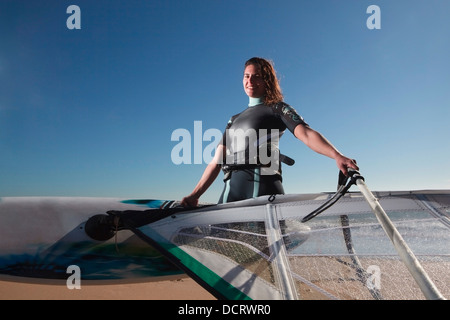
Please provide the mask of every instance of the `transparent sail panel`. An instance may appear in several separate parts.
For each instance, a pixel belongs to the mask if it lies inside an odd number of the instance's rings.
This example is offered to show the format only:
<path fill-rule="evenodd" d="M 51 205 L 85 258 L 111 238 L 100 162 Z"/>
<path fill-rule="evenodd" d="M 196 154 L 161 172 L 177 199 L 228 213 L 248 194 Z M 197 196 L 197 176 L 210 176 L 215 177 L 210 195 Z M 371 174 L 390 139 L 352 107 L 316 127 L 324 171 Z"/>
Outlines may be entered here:
<path fill-rule="evenodd" d="M 231 260 L 249 270 L 255 272 L 259 269 L 264 270 L 264 274 L 257 274 L 269 282 L 273 278 L 270 270 L 269 255 L 269 251 L 263 222 L 256 223 L 252 222 L 248 223 L 235 223 L 204 226 L 198 226 L 191 228 L 182 229 L 174 239 L 174 243 L 179 246 L 184 246 L 188 245 L 197 249 L 208 250 Z"/>
<path fill-rule="evenodd" d="M 301 299 L 385 299 L 389 300 L 402 299 L 424 299 L 424 296 L 374 215 L 370 213 L 352 213 L 347 215 L 343 214 L 332 214 L 320 216 L 307 223 L 310 228 L 309 232 L 305 232 L 305 228 L 295 220 L 290 221 L 291 226 L 301 226 L 297 233 L 292 228 L 290 231 L 281 229 L 288 252 L 290 269 L 296 282 L 296 288 Z M 431 279 L 446 299 L 450 297 L 450 229 L 437 217 L 433 217 L 430 212 L 421 209 L 411 210 L 388 211 L 389 216 Z M 305 239 L 295 246 L 298 238 Z"/>
<path fill-rule="evenodd" d="M 358 194 L 350 194 L 323 213 L 304 223 L 300 220 L 326 200 L 322 195 L 316 199 L 298 200 L 287 197 L 279 197 L 277 202 L 238 208 L 219 207 L 195 216 L 183 215 L 172 217 L 170 223 L 160 222 L 141 229 L 162 243 L 166 241 L 176 248 L 172 250 L 183 263 L 215 290 L 219 291 L 228 299 L 337 299 L 416 300 L 426 298 L 370 208 Z M 448 196 L 404 194 L 399 196 L 378 195 L 385 210 L 426 273 L 444 297 L 450 299 L 450 225 Z"/>
<path fill-rule="evenodd" d="M 274 272 L 270 255 L 264 222 L 238 222 L 222 224 L 190 227 L 181 229 L 173 239 L 174 244 L 185 249 L 188 247 L 190 252 L 195 251 L 209 252 L 215 255 L 213 261 L 205 259 L 201 262 L 216 270 L 218 265 L 233 265 L 228 273 L 226 271 L 227 280 L 236 287 L 241 288 L 246 294 L 249 291 L 245 287 L 252 284 L 257 277 L 260 283 L 264 283 L 266 287 L 270 290 L 278 291 L 275 281 Z M 246 274 L 250 277 L 244 284 L 240 284 L 237 275 Z M 274 294 L 269 292 L 269 296 L 260 298 L 270 298 L 270 294 Z"/>

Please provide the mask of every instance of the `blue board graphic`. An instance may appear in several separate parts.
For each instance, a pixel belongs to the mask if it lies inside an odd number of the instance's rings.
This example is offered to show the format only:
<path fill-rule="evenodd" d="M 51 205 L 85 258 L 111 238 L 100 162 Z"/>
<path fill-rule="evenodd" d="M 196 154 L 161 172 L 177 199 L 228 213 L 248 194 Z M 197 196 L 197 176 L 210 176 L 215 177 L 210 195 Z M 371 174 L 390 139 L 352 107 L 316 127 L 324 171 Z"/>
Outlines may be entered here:
<path fill-rule="evenodd" d="M 118 236 L 106 241 L 98 241 L 91 238 L 85 233 L 85 225 L 88 219 L 95 215 L 105 215 L 108 210 L 145 210 L 151 215 L 151 209 L 167 206 L 174 202 L 163 200 L 137 200 L 101 198 L 68 198 L 21 197 L 17 198 L 2 198 L 0 202 L 0 279 L 4 274 L 8 280 L 13 276 L 28 278 L 41 279 L 43 283 L 47 279 L 68 279 L 67 267 L 71 265 L 76 265 L 81 269 L 81 280 L 125 280 L 135 281 L 141 279 L 152 280 L 160 277 L 177 276 L 183 273 L 151 246 L 141 240 L 131 232 L 123 231 Z"/>

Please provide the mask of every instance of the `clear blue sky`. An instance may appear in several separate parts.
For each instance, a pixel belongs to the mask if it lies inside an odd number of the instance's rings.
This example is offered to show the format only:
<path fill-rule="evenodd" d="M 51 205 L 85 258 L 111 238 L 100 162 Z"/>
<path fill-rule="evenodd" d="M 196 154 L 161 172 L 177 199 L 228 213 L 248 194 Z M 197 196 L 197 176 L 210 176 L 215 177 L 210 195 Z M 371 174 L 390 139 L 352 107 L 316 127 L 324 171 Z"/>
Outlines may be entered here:
<path fill-rule="evenodd" d="M 191 192 L 207 164 L 173 164 L 170 151 L 179 143 L 170 139 L 174 130 L 183 128 L 194 134 L 194 121 L 202 121 L 203 132 L 211 128 L 223 130 L 229 118 L 246 107 L 248 99 L 242 88 L 243 63 L 250 57 L 259 56 L 273 60 L 280 78 L 286 102 L 294 106 L 310 125 L 329 139 L 344 154 L 357 159 L 368 186 L 373 190 L 450 189 L 450 1 L 444 0 L 355 0 L 285 1 L 197 0 L 133 1 L 73 0 L 36 1 L 0 0 L 0 196 L 83 196 L 178 199 Z M 338 171 L 334 161 L 316 154 L 287 132 L 281 141 L 281 151 L 297 160 L 295 166 L 283 168 L 286 193 L 305 193 L 335 190 Z M 366 25 L 368 5 L 377 4 L 381 10 L 381 30 L 369 30 Z M 68 5 L 77 4 L 81 10 L 81 29 L 69 30 L 66 25 Z M 220 176 L 202 200 L 217 201 L 223 185 Z M 202 149 L 211 142 L 204 141 Z"/>

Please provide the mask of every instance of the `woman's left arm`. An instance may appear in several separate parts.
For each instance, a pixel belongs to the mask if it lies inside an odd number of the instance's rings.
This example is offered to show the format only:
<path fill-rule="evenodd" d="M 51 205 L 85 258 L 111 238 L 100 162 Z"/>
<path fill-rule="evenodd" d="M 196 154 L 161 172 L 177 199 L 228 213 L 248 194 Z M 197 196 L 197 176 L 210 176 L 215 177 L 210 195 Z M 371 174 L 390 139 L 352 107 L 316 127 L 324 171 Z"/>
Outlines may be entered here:
<path fill-rule="evenodd" d="M 336 149 L 323 135 L 307 126 L 300 124 L 295 127 L 294 133 L 295 137 L 302 141 L 304 143 L 311 149 L 316 152 L 331 158 L 335 160 L 338 167 L 345 175 L 348 175 L 348 168 L 352 168 L 359 171 L 359 167 L 356 165 L 356 161 L 349 158 L 345 156 Z"/>

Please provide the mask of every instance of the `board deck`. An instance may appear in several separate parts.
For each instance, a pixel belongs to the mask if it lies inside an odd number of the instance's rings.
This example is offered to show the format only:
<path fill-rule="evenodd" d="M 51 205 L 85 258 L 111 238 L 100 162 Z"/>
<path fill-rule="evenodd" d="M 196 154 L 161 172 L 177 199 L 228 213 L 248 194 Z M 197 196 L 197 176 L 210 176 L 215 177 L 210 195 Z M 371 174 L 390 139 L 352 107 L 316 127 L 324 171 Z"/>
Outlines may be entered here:
<path fill-rule="evenodd" d="M 104 214 L 110 210 L 144 210 L 162 208 L 174 205 L 174 202 L 161 200 L 136 200 L 109 198 L 42 197 L 9 197 L 0 199 L 0 279 L 49 283 L 57 279 L 66 280 L 70 275 L 68 266 L 75 265 L 81 269 L 81 280 L 101 281 L 102 283 L 122 281 L 150 281 L 177 277 L 183 273 L 153 248 L 129 231 L 125 230 L 118 232 L 116 236 L 106 241 L 96 241 L 86 235 L 85 225 L 89 218 L 98 214 Z"/>

